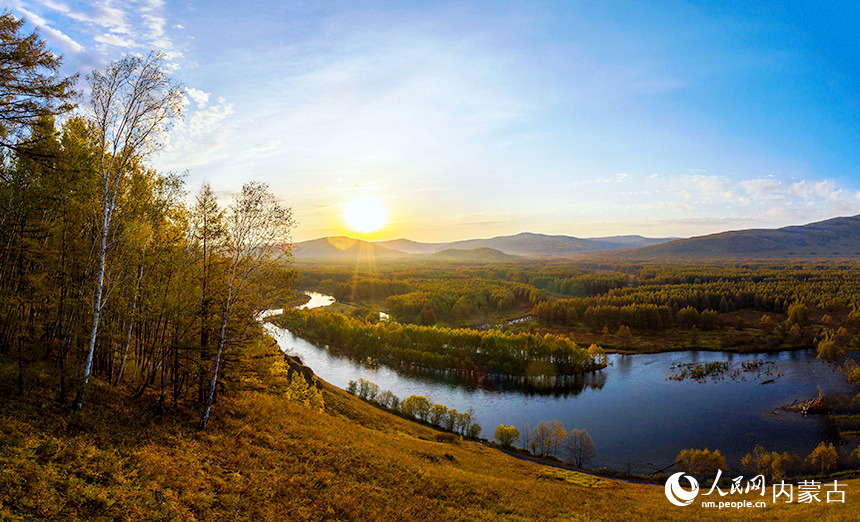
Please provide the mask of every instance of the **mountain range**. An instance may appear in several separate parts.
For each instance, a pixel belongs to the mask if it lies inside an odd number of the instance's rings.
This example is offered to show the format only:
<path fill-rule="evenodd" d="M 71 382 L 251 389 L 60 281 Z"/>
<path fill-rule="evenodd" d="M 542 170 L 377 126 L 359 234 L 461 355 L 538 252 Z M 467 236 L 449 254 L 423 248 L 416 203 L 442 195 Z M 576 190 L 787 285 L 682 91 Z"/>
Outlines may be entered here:
<path fill-rule="evenodd" d="M 297 259 L 349 261 L 363 259 L 428 259 L 474 261 L 498 261 L 540 257 L 566 257 L 598 253 L 625 258 L 763 258 L 786 257 L 843 257 L 860 256 L 860 216 L 836 218 L 800 226 L 792 226 L 775 229 L 753 229 L 732 231 L 684 239 L 674 238 L 650 238 L 634 235 L 587 238 L 578 238 L 570 236 L 527 233 L 483 239 L 473 239 L 444 243 L 425 243 L 404 239 L 370 242 L 342 236 L 321 238 L 295 244 L 293 252 Z"/>
<path fill-rule="evenodd" d="M 297 243 L 293 251 L 296 259 L 317 259 L 348 260 L 366 258 L 380 259 L 431 257 L 436 259 L 457 260 L 510 260 L 519 257 L 543 257 L 564 256 L 653 245 L 671 241 L 676 238 L 647 238 L 640 236 L 623 236 L 583 239 L 569 236 L 522 233 L 510 236 L 500 236 L 487 239 L 474 239 L 443 243 L 425 243 L 404 239 L 370 242 L 342 236 L 328 237 Z"/>

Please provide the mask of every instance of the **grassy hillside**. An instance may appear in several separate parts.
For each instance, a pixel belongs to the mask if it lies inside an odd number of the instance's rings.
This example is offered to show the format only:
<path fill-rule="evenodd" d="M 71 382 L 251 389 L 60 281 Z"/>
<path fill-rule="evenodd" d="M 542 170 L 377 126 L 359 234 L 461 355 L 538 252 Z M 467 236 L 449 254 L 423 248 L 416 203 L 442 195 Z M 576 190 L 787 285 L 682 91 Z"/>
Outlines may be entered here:
<path fill-rule="evenodd" d="M 140 415 L 141 405 L 155 404 L 155 396 L 133 397 L 132 390 L 94 386 L 86 409 L 75 415 L 56 405 L 51 396 L 34 389 L 22 398 L 9 397 L 0 404 L 0 519 L 166 520 L 348 520 L 687 520 L 698 517 L 763 520 L 847 520 L 855 517 L 860 483 L 850 480 L 847 505 L 786 505 L 778 508 L 716 511 L 670 506 L 661 487 L 618 482 L 555 469 L 517 459 L 480 443 L 459 440 L 387 413 L 325 384 L 322 389 L 326 411 L 319 411 L 285 397 L 287 381 L 272 347 L 259 345 L 243 364 L 244 378 L 219 398 L 208 432 L 195 430 L 196 410 L 177 409 L 163 416 L 154 412 Z M 9 396 L 9 381 L 3 374 L 3 394 Z M 116 393 L 125 394 L 126 401 L 115 401 Z"/>

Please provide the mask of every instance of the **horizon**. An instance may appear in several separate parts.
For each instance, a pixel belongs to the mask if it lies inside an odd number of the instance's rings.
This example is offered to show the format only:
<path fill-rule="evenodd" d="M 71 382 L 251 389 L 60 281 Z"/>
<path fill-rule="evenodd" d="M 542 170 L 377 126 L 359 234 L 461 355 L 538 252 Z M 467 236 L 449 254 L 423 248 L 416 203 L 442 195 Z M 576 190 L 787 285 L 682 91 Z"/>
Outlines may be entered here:
<path fill-rule="evenodd" d="M 854 97 L 860 87 L 859 48 L 852 34 L 860 13 L 841 4 L 787 6 L 727 5 L 716 9 L 684 2 L 643 5 L 623 1 L 533 4 L 516 2 L 490 8 L 482 4 L 257 4 L 237 17 L 230 3 L 78 2 L 12 0 L 6 8 L 38 30 L 51 49 L 64 55 L 64 72 L 85 74 L 130 52 L 164 49 L 174 77 L 185 85 L 185 120 L 177 123 L 153 165 L 161 171 L 187 171 L 191 194 L 206 180 L 222 198 L 235 192 L 240 181 L 263 180 L 295 213 L 294 241 L 345 234 L 367 240 L 406 237 L 425 242 L 516 234 L 523 229 L 576 237 L 627 235 L 686 237 L 750 228 L 773 228 L 860 213 L 860 109 Z M 358 202 L 371 201 L 372 222 L 347 215 Z"/>
<path fill-rule="evenodd" d="M 443 245 L 472 240 L 485 240 L 503 237 L 511 237 L 525 234 L 556 237 L 565 237 L 586 240 L 601 240 L 622 237 L 641 237 L 645 239 L 663 239 L 678 240 L 689 239 L 730 232 L 737 232 L 749 230 L 775 230 L 788 227 L 804 226 L 837 219 L 858 217 L 858 215 L 836 215 L 811 222 L 795 223 L 780 226 L 768 227 L 735 228 L 716 231 L 704 234 L 685 236 L 658 235 L 648 236 L 639 234 L 625 233 L 603 236 L 576 236 L 569 234 L 553 234 L 526 230 L 512 233 L 489 236 L 478 236 L 438 241 L 422 241 L 403 236 L 395 237 L 387 237 L 382 235 L 380 239 L 365 239 L 361 233 L 349 233 L 315 237 L 301 240 L 294 240 L 293 243 L 300 243 L 330 238 L 340 237 L 373 243 L 382 243 L 402 240 L 425 244 L 438 244 Z"/>

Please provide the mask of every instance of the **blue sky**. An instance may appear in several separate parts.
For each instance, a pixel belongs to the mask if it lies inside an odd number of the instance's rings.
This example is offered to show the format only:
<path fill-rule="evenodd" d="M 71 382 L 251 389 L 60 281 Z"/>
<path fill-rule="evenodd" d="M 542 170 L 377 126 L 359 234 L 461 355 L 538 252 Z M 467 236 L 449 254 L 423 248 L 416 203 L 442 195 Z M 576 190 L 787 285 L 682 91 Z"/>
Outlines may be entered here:
<path fill-rule="evenodd" d="M 531 231 L 585 237 L 627 233 L 655 236 L 688 236 L 730 229 L 779 226 L 860 213 L 860 7 L 851 2 L 356 2 L 164 2 L 157 0 L 90 2 L 12 0 L 6 7 L 38 28 L 53 49 L 65 55 L 66 70 L 86 72 L 131 51 L 166 50 L 174 76 L 188 88 L 186 114 L 153 164 L 164 170 L 189 171 L 189 187 L 194 190 L 204 178 L 225 196 L 248 180 L 264 180 L 293 210 L 299 222 L 295 240 L 349 232 L 342 219 L 344 204 L 368 196 L 384 203 L 390 224 L 371 237 L 439 241 Z"/>

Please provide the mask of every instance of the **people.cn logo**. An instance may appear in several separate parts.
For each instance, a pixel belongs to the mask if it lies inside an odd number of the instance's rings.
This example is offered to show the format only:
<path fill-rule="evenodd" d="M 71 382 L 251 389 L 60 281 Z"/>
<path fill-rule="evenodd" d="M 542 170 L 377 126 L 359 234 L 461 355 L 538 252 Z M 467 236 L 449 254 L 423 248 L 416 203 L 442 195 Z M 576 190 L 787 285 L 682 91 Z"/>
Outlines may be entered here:
<path fill-rule="evenodd" d="M 665 485 L 665 494 L 668 500 L 673 504 L 677 506 L 685 506 L 690 505 L 699 492 L 699 486 L 697 481 L 693 476 L 686 475 L 682 472 L 678 472 L 669 477 Z M 682 477 L 686 478 L 690 483 L 692 489 L 688 491 L 680 486 L 680 481 Z"/>

